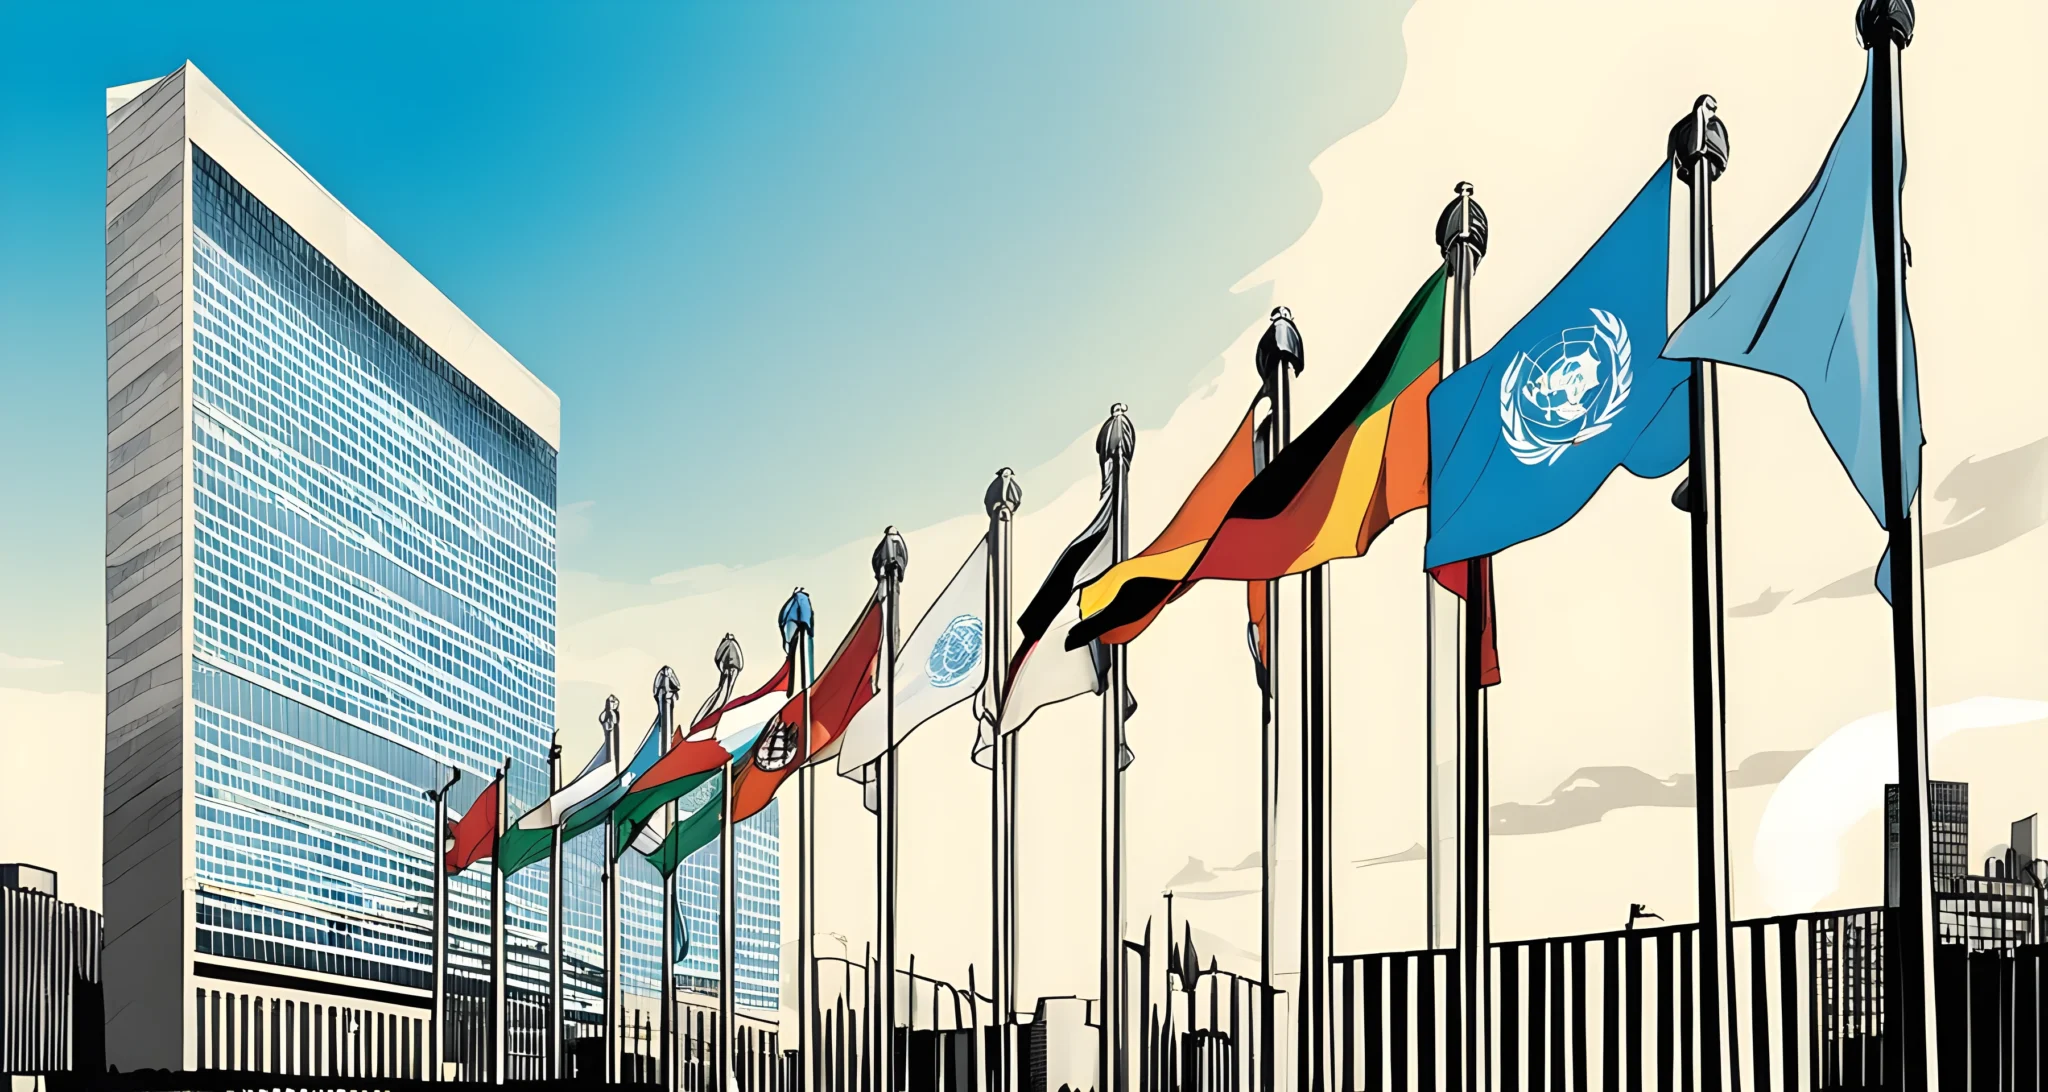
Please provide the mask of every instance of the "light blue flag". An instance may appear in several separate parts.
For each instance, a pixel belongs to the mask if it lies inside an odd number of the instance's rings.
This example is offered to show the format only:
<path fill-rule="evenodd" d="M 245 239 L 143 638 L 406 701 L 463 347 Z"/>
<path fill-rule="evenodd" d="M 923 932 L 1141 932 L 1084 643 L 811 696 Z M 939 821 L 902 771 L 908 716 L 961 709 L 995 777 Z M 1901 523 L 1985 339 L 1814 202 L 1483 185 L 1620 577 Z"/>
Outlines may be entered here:
<path fill-rule="evenodd" d="M 1819 426 L 1874 517 L 1883 525 L 1885 511 L 1877 388 L 1877 241 L 1874 236 L 1871 116 L 1874 72 L 1868 69 L 1861 94 L 1810 187 L 1791 210 L 1679 328 L 1665 349 L 1667 357 L 1723 361 L 1786 378 L 1801 387 Z M 1907 316 L 1902 350 L 1905 372 L 1902 447 L 1905 497 L 1909 502 L 1918 487 L 1921 435 L 1913 334 Z M 1889 551 L 1878 569 L 1877 589 L 1890 599 Z M 1899 156 L 1893 186 L 1903 183 L 1904 155 Z"/>
<path fill-rule="evenodd" d="M 1689 442 L 1686 384 L 1691 366 L 1653 355 L 1669 330 L 1667 315 L 1671 182 L 1669 167 L 1661 165 L 1620 216 L 1557 285 L 1485 355 L 1440 382 L 1429 397 L 1431 480 L 1426 568 L 1490 554 L 1557 529 L 1581 509 L 1618 466 L 1642 477 L 1663 477 L 1687 458 Z"/>

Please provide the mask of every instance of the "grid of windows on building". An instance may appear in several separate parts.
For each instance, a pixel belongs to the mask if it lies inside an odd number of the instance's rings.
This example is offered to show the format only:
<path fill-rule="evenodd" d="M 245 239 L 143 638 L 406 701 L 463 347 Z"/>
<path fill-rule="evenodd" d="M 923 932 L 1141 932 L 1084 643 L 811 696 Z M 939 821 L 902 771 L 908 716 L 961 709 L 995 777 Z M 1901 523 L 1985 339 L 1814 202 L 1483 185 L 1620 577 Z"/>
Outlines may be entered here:
<path fill-rule="evenodd" d="M 772 801 L 760 813 L 739 823 L 735 831 L 738 883 L 735 890 L 735 1001 L 742 1006 L 771 1010 L 780 1004 L 781 964 L 779 801 Z M 677 872 L 678 903 L 689 934 L 689 956 L 677 966 L 686 987 L 712 994 L 718 988 L 720 846 L 715 840 L 687 858 Z"/>
<path fill-rule="evenodd" d="M 1969 872 L 1968 832 L 1969 828 L 1969 799 L 1967 782 L 1929 781 L 1930 870 L 1933 892 L 1937 895 L 1951 891 Z M 1885 788 L 1885 864 L 1886 906 L 1900 906 L 1899 871 L 1899 847 L 1900 829 L 1898 785 L 1888 783 Z"/>
<path fill-rule="evenodd" d="M 510 756 L 512 808 L 522 811 L 546 793 L 545 749 L 554 726 L 555 452 L 398 322 L 199 149 L 193 148 L 191 478 L 194 818 L 199 952 L 424 989 L 430 972 L 433 807 L 421 794 L 461 768 L 450 811 L 462 812 Z M 519 990 L 545 990 L 544 926 L 548 872 L 543 864 L 508 883 L 509 969 Z M 473 868 L 450 882 L 452 969 L 463 978 L 483 975 L 487 956 L 487 868 Z"/>
<path fill-rule="evenodd" d="M 1984 876 L 1966 876 L 1957 881 L 1953 894 L 1943 895 L 1938 902 L 1937 928 L 1940 942 L 1965 944 L 1973 951 L 2003 951 L 2034 943 L 2041 911 L 2040 892 L 2032 883 Z"/>

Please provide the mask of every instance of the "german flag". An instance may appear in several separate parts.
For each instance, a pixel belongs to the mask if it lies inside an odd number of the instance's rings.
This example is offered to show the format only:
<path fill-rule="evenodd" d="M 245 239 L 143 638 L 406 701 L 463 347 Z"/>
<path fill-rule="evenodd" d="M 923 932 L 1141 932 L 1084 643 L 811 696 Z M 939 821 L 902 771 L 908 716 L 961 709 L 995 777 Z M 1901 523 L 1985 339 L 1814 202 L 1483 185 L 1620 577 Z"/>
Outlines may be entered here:
<path fill-rule="evenodd" d="M 1069 635 L 1070 648 L 1093 638 L 1112 644 L 1128 642 L 1193 582 L 1205 579 L 1263 581 L 1306 571 L 1328 561 L 1364 555 L 1375 537 L 1398 516 L 1428 504 L 1429 459 L 1427 399 L 1437 380 L 1445 281 L 1440 268 L 1418 290 L 1355 379 L 1319 417 L 1262 470 L 1252 477 L 1251 415 L 1175 520 L 1177 526 L 1199 499 L 1212 511 L 1216 496 L 1203 493 L 1214 482 L 1220 491 L 1241 480 L 1220 520 L 1209 516 L 1199 535 L 1187 533 L 1167 551 L 1159 544 L 1115 567 L 1081 591 L 1082 622 Z M 1227 464 L 1239 474 L 1218 473 Z"/>

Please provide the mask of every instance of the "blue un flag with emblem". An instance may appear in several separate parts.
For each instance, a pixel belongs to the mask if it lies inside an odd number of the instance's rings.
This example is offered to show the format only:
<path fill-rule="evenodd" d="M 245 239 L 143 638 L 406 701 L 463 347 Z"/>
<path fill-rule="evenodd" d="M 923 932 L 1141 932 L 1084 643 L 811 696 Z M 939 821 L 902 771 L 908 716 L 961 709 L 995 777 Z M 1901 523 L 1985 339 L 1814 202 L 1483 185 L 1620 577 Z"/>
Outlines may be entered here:
<path fill-rule="evenodd" d="M 1687 458 L 1689 442 L 1686 384 L 1691 366 L 1657 355 L 1666 338 L 1671 186 L 1670 169 L 1663 165 L 1566 276 L 1487 353 L 1439 383 L 1429 398 L 1431 478 L 1426 568 L 1484 556 L 1558 528 L 1580 510 L 1618 466 L 1647 479 L 1671 473 Z"/>

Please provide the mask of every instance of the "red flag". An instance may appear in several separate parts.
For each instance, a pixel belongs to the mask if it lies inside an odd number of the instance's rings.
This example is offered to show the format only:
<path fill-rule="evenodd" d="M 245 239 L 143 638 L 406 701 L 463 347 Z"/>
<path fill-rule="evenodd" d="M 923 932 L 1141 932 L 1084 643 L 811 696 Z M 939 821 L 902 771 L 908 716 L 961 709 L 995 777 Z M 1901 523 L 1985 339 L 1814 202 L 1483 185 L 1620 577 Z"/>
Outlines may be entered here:
<path fill-rule="evenodd" d="M 734 821 L 748 818 L 766 806 L 789 773 L 808 761 L 836 752 L 834 746 L 857 712 L 876 696 L 882 628 L 882 606 L 879 595 L 871 601 L 831 659 L 810 686 L 811 721 L 808 748 L 801 745 L 798 730 L 804 711 L 804 691 L 797 692 L 760 734 L 745 760 L 736 766 L 733 814 Z"/>
<path fill-rule="evenodd" d="M 1483 647 L 1480 679 L 1482 687 L 1497 685 L 1501 679 L 1496 642 L 1495 611 L 1490 556 L 1477 559 L 1483 603 L 1481 607 L 1483 629 L 1482 636 Z M 1467 585 L 1468 561 L 1459 561 L 1440 566 L 1430 572 L 1438 584 L 1462 599 L 1467 597 Z"/>
<path fill-rule="evenodd" d="M 459 873 L 477 862 L 495 855 L 499 815 L 498 798 L 502 783 L 502 775 L 482 792 L 461 819 L 450 824 L 451 845 L 445 852 L 444 865 L 449 874 Z"/>

